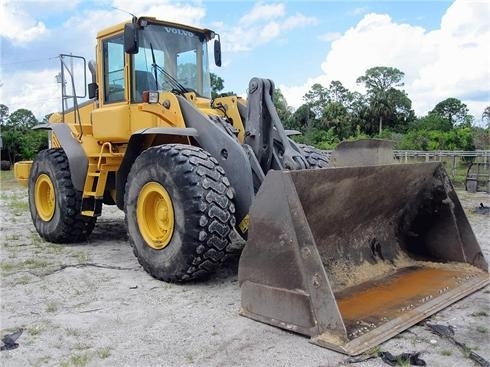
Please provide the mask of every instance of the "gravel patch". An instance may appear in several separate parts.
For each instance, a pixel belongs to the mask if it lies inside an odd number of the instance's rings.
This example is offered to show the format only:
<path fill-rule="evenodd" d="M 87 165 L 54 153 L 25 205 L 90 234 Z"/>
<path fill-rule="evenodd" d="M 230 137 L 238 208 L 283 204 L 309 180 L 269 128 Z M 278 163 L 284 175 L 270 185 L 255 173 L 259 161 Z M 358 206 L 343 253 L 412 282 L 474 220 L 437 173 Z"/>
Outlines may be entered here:
<path fill-rule="evenodd" d="M 205 282 L 179 285 L 165 283 L 151 278 L 138 263 L 128 244 L 123 213 L 114 207 L 106 207 L 87 243 L 71 245 L 56 245 L 45 242 L 37 235 L 28 212 L 26 191 L 21 188 L 1 192 L 0 211 L 1 336 L 22 327 L 24 331 L 17 349 L 0 352 L 1 363 L 5 366 L 300 366 L 336 366 L 345 364 L 347 356 L 310 344 L 307 338 L 239 316 L 240 295 L 236 265 L 221 270 L 211 279 Z M 456 339 L 490 361 L 490 288 L 486 287 L 431 317 L 428 322 L 454 326 Z M 420 352 L 428 366 L 476 366 L 465 353 L 446 340 L 434 334 L 421 322 L 381 345 L 380 350 L 398 354 L 404 352 Z M 490 196 L 482 193 L 471 194 L 460 191 L 459 196 L 488 262 L 490 258 L 490 215 L 477 214 L 473 210 L 481 204 L 490 205 Z M 377 357 L 354 366 L 387 366 Z"/>

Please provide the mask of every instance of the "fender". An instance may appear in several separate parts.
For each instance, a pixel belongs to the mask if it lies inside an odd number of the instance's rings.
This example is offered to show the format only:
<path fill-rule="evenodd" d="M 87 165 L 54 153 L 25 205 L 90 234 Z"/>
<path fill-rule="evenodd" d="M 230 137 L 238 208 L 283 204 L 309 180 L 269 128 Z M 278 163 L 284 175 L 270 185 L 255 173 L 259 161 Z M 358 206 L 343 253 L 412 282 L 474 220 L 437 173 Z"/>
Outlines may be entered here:
<path fill-rule="evenodd" d="M 171 143 L 179 143 L 188 144 L 188 137 L 198 137 L 198 131 L 193 128 L 148 128 L 146 129 L 139 130 L 132 134 L 128 143 L 127 149 L 116 176 L 116 203 L 118 208 L 122 210 L 124 209 L 124 204 L 125 186 L 129 172 L 136 158 L 146 149 L 152 146 Z"/>
<path fill-rule="evenodd" d="M 248 213 L 252 202 L 255 195 L 252 177 L 252 168 L 246 153 L 238 141 L 231 136 L 222 128 L 221 128 L 207 116 L 197 109 L 183 97 L 177 96 L 180 105 L 181 111 L 187 126 L 194 128 L 200 133 L 196 138 L 198 145 L 211 154 L 225 171 L 226 175 L 235 191 L 235 203 L 237 223 L 241 223 Z"/>
<path fill-rule="evenodd" d="M 35 127 L 32 129 L 41 130 L 50 130 L 54 132 L 64 151 L 68 159 L 72 183 L 75 189 L 83 192 L 86 177 L 88 168 L 88 159 L 79 141 L 73 137 L 72 131 L 68 125 L 64 123 L 46 123 Z"/>

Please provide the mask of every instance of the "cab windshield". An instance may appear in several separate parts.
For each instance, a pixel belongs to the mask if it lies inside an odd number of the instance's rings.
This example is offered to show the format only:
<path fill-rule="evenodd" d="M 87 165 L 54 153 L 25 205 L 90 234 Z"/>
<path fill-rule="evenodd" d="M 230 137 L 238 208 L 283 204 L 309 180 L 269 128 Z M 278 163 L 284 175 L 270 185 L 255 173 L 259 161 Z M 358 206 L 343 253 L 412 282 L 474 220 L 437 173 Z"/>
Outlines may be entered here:
<path fill-rule="evenodd" d="M 142 92 L 146 90 L 167 90 L 180 89 L 179 84 L 188 91 L 193 91 L 201 96 L 210 98 L 211 94 L 207 47 L 207 43 L 204 35 L 187 30 L 164 25 L 149 24 L 139 31 L 139 52 L 132 56 L 133 90 L 133 100 L 140 103 L 142 99 Z"/>

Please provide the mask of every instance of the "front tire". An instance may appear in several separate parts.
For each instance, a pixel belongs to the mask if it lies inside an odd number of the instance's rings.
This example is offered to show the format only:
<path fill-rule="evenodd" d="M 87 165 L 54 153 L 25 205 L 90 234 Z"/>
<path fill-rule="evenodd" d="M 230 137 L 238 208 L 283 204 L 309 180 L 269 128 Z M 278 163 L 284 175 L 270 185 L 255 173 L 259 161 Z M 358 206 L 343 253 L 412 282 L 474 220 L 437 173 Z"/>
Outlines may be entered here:
<path fill-rule="evenodd" d="M 309 168 L 312 169 L 325 168 L 329 166 L 330 156 L 321 150 L 309 145 L 302 144 L 298 144 L 310 166 Z"/>
<path fill-rule="evenodd" d="M 48 149 L 40 152 L 36 157 L 31 168 L 28 187 L 29 206 L 32 220 L 39 235 L 47 241 L 55 243 L 71 243 L 85 241 L 95 226 L 96 218 L 84 216 L 80 214 L 82 193 L 73 187 L 67 156 L 62 149 Z"/>
<path fill-rule="evenodd" d="M 198 147 L 178 144 L 170 144 L 150 148 L 143 152 L 135 161 L 128 176 L 125 195 L 125 213 L 130 243 L 139 262 L 147 272 L 157 279 L 173 282 L 179 282 L 203 278 L 216 270 L 225 255 L 231 232 L 235 224 L 233 197 L 233 192 L 222 168 L 209 153 Z"/>

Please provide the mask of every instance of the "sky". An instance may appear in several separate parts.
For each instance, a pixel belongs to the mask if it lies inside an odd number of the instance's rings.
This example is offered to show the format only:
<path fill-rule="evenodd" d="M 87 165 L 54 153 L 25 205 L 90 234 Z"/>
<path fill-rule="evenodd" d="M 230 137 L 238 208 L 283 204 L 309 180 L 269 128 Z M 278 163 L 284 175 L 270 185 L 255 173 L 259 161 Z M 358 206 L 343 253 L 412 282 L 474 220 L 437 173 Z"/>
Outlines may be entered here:
<path fill-rule="evenodd" d="M 439 102 L 452 96 L 465 103 L 478 123 L 486 106 L 490 106 L 490 2 L 486 0 L 426 1 L 421 0 L 405 1 L 249 1 L 101 0 L 97 1 L 69 0 L 0 0 L 0 25 L 1 47 L 0 74 L 0 103 L 7 105 L 12 112 L 19 108 L 28 108 L 40 119 L 49 113 L 60 110 L 60 87 L 55 78 L 60 69 L 57 57 L 61 53 L 78 55 L 94 59 L 96 31 L 131 18 L 127 12 L 212 29 L 221 35 L 224 65 L 220 68 L 212 66 L 211 71 L 224 79 L 225 90 L 245 97 L 251 77 L 270 78 L 282 92 L 291 106 L 297 108 L 304 102 L 303 97 L 315 82 L 327 87 L 332 80 L 337 80 L 350 90 L 364 92 L 355 80 L 372 66 L 394 66 L 405 73 L 403 89 L 407 92 L 417 116 L 424 116 Z"/>

